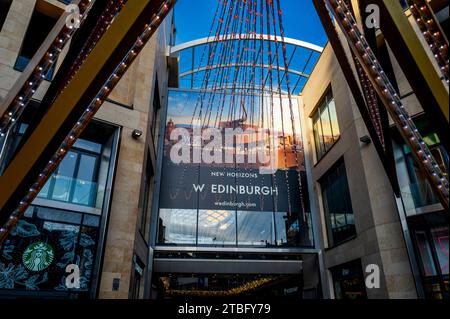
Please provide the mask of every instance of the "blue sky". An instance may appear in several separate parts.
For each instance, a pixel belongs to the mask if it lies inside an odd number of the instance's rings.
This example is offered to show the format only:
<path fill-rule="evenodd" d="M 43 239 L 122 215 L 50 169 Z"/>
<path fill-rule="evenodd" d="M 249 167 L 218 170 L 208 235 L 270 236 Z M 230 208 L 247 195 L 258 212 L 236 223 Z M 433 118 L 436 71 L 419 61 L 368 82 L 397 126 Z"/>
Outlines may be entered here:
<path fill-rule="evenodd" d="M 311 0 L 281 0 L 284 17 L 285 36 L 313 43 L 317 45 L 323 46 L 327 43 L 327 38 Z M 178 0 L 175 9 L 175 15 L 177 30 L 177 44 L 196 39 L 208 36 L 211 24 L 217 5 L 217 0 Z"/>

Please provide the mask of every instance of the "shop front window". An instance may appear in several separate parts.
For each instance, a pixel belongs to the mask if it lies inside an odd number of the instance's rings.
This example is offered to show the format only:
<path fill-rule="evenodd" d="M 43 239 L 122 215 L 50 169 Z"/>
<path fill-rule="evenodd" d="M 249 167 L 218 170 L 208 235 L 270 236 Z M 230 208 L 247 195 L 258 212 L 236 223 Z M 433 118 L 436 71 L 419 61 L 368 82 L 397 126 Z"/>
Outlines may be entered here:
<path fill-rule="evenodd" d="M 367 295 L 364 276 L 360 259 L 340 266 L 334 267 L 330 270 L 332 274 L 335 294 L 335 299 L 367 299 Z"/>
<path fill-rule="evenodd" d="M 9 290 L 15 289 L 31 291 L 38 291 L 43 295 L 57 292 L 71 294 L 69 293 L 85 294 L 90 291 L 96 254 L 100 223 L 100 216 L 90 215 L 35 206 L 31 206 L 0 248 L 0 295 L 9 293 Z M 66 284 L 67 273 L 66 268 L 69 264 L 78 265 L 80 272 L 80 287 L 73 290 L 69 289 Z"/>
<path fill-rule="evenodd" d="M 112 181 L 119 132 L 118 127 L 94 120 L 86 127 L 81 136 L 67 154 L 25 214 L 0 247 L 0 296 L 15 296 L 20 295 L 44 298 L 62 297 L 67 298 L 93 298 L 97 289 L 99 262 L 98 257 L 103 244 L 102 240 L 106 223 L 108 203 Z M 67 286 L 66 280 L 69 273 L 66 268 L 78 266 L 80 273 L 80 287 Z M 19 135 L 15 135 L 11 142 L 13 146 L 17 144 Z"/>

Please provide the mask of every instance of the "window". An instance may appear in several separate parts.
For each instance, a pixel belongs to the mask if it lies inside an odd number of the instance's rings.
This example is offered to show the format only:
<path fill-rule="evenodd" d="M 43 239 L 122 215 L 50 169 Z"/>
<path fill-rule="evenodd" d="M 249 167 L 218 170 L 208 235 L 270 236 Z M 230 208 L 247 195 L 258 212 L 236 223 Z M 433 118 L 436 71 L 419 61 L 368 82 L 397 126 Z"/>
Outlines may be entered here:
<path fill-rule="evenodd" d="M 329 243 L 331 247 L 335 246 L 349 239 L 353 238 L 356 234 L 354 215 L 352 209 L 350 193 L 346 173 L 346 168 L 342 159 L 338 164 L 327 173 L 320 181 L 322 192 L 324 211 L 327 222 L 329 239 Z"/>
<path fill-rule="evenodd" d="M 315 145 L 317 160 L 323 157 L 330 149 L 340 137 L 340 132 L 338 124 L 337 117 L 336 108 L 334 98 L 330 88 L 319 105 L 318 109 L 313 116 L 313 128 Z"/>
<path fill-rule="evenodd" d="M 366 292 L 364 275 L 362 269 L 361 260 L 357 260 L 338 266 L 334 267 L 330 269 L 333 279 L 333 283 L 335 294 L 335 299 L 367 299 L 367 292 Z"/>
<path fill-rule="evenodd" d="M 153 101 L 152 120 L 151 127 L 152 135 L 154 139 L 154 145 L 156 150 L 157 146 L 158 140 L 159 139 L 160 123 L 160 118 L 161 114 L 160 113 L 161 107 L 159 93 L 158 77 L 156 77 Z"/>
<path fill-rule="evenodd" d="M 146 169 L 144 177 L 144 185 L 142 206 L 141 210 L 140 229 L 142 235 L 143 235 L 144 239 L 148 240 L 149 234 L 148 232 L 149 228 L 152 205 L 153 192 L 154 176 L 153 168 L 151 164 L 151 157 L 148 151 L 147 158 Z"/>
<path fill-rule="evenodd" d="M 19 71 L 24 71 L 30 60 L 31 60 L 47 37 L 57 21 L 57 19 L 53 17 L 39 11 L 40 10 L 35 9 L 33 13 L 29 24 L 28 29 L 24 38 L 21 50 L 17 58 L 14 68 Z M 52 68 L 48 72 L 45 79 L 47 80 L 51 80 L 53 76 L 55 62 Z"/>
<path fill-rule="evenodd" d="M 13 0 L 0 0 L 0 32 L 2 29 L 3 25 L 5 21 L 11 5 L 12 1 Z"/>
<path fill-rule="evenodd" d="M 86 206 L 94 207 L 97 193 L 97 174 L 102 146 L 99 144 L 85 140 L 78 140 L 73 147 L 68 153 L 55 172 L 38 195 L 39 198 L 44 198 L 52 200 L 66 202 Z"/>

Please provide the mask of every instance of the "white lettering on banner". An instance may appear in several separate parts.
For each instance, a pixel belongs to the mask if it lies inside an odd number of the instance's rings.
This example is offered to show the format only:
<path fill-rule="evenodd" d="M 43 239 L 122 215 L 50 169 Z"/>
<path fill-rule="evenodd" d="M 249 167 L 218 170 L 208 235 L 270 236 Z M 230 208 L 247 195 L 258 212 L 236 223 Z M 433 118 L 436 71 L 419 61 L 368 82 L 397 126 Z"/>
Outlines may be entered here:
<path fill-rule="evenodd" d="M 250 186 L 238 185 L 234 186 L 230 185 L 212 184 L 211 187 L 211 193 L 216 194 L 230 194 L 247 195 L 251 195 L 278 196 L 278 187 L 258 186 Z M 194 191 L 197 193 L 199 192 L 203 192 L 206 184 L 198 185 L 193 184 Z"/>

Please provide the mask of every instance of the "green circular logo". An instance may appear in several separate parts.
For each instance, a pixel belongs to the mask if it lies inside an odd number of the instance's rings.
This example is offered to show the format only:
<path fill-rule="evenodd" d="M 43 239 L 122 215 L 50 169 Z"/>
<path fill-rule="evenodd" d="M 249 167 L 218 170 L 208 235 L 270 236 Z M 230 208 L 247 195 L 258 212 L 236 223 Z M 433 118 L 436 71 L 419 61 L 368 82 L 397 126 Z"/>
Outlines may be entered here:
<path fill-rule="evenodd" d="M 52 247 L 46 243 L 42 242 L 38 242 L 32 244 L 28 246 L 23 254 L 22 259 L 24 266 L 28 269 L 32 271 L 41 271 L 49 267 L 52 262 L 54 258 L 54 252 Z"/>

